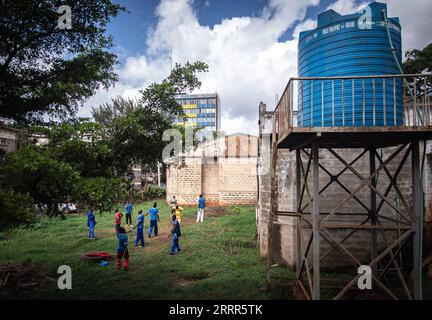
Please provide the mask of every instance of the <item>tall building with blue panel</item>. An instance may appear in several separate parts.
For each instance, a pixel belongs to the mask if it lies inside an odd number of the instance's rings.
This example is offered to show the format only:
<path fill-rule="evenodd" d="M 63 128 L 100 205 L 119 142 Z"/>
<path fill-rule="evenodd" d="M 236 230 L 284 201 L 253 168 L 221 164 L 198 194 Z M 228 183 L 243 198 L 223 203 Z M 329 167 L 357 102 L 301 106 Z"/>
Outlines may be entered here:
<path fill-rule="evenodd" d="M 175 124 L 182 126 L 189 126 L 195 128 L 201 128 L 206 129 L 209 131 L 216 131 L 220 129 L 220 100 L 217 92 L 212 94 L 198 94 L 180 95 L 176 97 L 176 101 L 181 105 L 185 114 L 185 118 L 175 118 Z"/>

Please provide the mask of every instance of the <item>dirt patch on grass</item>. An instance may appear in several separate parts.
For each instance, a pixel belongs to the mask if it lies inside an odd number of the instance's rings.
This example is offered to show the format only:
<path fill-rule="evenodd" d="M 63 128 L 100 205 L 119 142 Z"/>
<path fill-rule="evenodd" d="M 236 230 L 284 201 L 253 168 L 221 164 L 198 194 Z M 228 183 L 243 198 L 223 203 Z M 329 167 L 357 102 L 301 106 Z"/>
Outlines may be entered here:
<path fill-rule="evenodd" d="M 181 288 L 186 287 L 194 283 L 195 281 L 195 280 L 183 278 L 181 277 L 177 277 L 172 280 L 172 283 L 175 288 Z"/>
<path fill-rule="evenodd" d="M 241 248 L 256 248 L 257 244 L 255 241 L 252 241 L 236 239 L 232 238 L 233 239 L 225 239 L 221 240 L 221 245 L 219 245 L 213 244 L 213 247 L 222 254 L 231 256 L 236 255 Z"/>
<path fill-rule="evenodd" d="M 95 232 L 96 236 L 101 235 L 115 236 L 115 230 L 113 226 L 112 228 L 108 228 L 98 229 L 96 227 Z"/>
<path fill-rule="evenodd" d="M 220 217 L 229 214 L 229 212 L 228 208 L 219 206 L 214 206 L 216 207 L 209 207 L 205 209 L 205 215 L 211 217 Z"/>
<path fill-rule="evenodd" d="M 255 248 L 257 247 L 257 243 L 256 241 L 252 241 L 239 239 L 231 238 L 232 239 L 228 239 L 222 240 L 222 244 L 225 246 L 230 247 L 251 248 Z"/>
<path fill-rule="evenodd" d="M 207 272 L 201 271 L 185 276 L 177 276 L 172 279 L 172 282 L 175 287 L 185 287 L 190 285 L 196 282 L 197 281 L 205 279 L 209 277 L 210 276 Z"/>
<path fill-rule="evenodd" d="M 295 288 L 292 281 L 286 280 L 279 280 L 272 283 L 271 284 L 269 289 L 268 295 L 270 299 L 279 300 L 302 300 L 303 296 L 300 297 L 298 292 L 295 291 Z M 262 292 L 266 292 L 266 287 L 262 287 Z M 297 294 L 297 296 L 294 295 Z"/>
<path fill-rule="evenodd" d="M 352 288 L 354 289 L 349 290 L 343 298 L 345 300 L 394 300 L 387 293 L 377 288 L 375 288 L 372 290 L 361 290 L 356 288 Z"/>
<path fill-rule="evenodd" d="M 35 291 L 44 286 L 48 279 L 43 271 L 35 266 L 30 262 L 26 262 L 21 264 L 16 264 L 10 263 L 0 264 L 0 298 L 5 299 L 13 299 L 14 297 L 21 296 L 26 292 L 30 293 Z"/>

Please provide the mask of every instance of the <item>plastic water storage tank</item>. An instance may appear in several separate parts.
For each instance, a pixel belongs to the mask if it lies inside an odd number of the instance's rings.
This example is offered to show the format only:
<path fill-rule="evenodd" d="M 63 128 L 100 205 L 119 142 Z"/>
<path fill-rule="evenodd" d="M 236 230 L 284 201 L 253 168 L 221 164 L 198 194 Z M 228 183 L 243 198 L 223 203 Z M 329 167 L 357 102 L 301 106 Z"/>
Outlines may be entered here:
<path fill-rule="evenodd" d="M 388 11 L 386 4 L 373 2 L 363 11 L 347 15 L 341 15 L 331 9 L 318 15 L 318 25 L 316 29 L 300 33 L 298 48 L 298 77 L 357 76 L 386 75 L 401 74 L 394 58 L 388 38 L 382 10 Z M 365 126 L 388 126 L 401 125 L 403 121 L 403 80 L 397 79 L 393 84 L 393 79 L 382 80 L 377 78 L 374 85 L 371 79 L 364 80 L 364 102 L 362 93 L 363 89 L 362 80 L 345 80 L 342 86 L 342 80 L 329 81 L 325 80 L 322 86 L 321 80 L 312 81 L 304 81 L 298 85 L 299 126 L 310 127 L 313 121 L 313 126 L 320 127 L 363 126 L 363 117 L 365 121 Z M 388 18 L 388 27 L 399 64 L 402 58 L 401 47 L 401 29 L 398 18 Z M 372 114 L 375 109 L 375 120 Z M 342 100 L 342 90 L 345 96 Z M 365 107 L 363 116 L 363 103 Z M 384 113 L 386 120 L 384 124 Z M 375 90 L 375 99 L 373 94 Z"/>

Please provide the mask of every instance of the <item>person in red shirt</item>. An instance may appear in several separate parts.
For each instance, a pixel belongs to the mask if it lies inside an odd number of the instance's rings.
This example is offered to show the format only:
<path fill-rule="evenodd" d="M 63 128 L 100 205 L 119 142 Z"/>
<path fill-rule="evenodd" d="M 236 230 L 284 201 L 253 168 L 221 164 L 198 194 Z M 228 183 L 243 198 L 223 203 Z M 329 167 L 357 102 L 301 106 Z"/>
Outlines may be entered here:
<path fill-rule="evenodd" d="M 120 270 L 121 268 L 122 259 L 124 258 L 123 263 L 123 268 L 126 272 L 127 271 L 129 266 L 129 262 L 128 241 L 128 237 L 124 228 L 120 226 L 119 231 L 118 237 L 117 256 L 117 270 Z"/>
<path fill-rule="evenodd" d="M 116 208 L 115 219 L 115 230 L 117 238 L 119 234 L 120 233 L 121 221 L 123 214 L 117 209 Z"/>

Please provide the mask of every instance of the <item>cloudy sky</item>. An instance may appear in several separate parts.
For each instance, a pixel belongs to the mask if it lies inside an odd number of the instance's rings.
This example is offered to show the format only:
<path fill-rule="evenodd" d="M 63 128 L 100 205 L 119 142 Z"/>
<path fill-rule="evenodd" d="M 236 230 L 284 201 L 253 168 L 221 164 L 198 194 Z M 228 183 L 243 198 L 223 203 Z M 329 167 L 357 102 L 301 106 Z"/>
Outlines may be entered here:
<path fill-rule="evenodd" d="M 198 60 L 206 62 L 209 66 L 209 72 L 200 75 L 202 86 L 198 93 L 218 92 L 221 98 L 222 112 L 221 126 L 223 131 L 230 133 L 240 132 L 256 134 L 259 101 L 265 102 L 270 110 L 274 108 L 276 94 L 280 95 L 289 78 L 297 74 L 297 38 L 300 31 L 315 27 L 318 13 L 330 8 L 342 14 L 354 13 L 372 1 L 361 0 L 116 0 L 130 11 L 111 21 L 107 32 L 113 35 L 115 46 L 114 51 L 118 54 L 120 63 L 117 68 L 119 80 L 115 87 L 107 91 L 101 90 L 80 109 L 79 116 L 90 116 L 91 106 L 97 106 L 117 96 L 136 97 L 140 89 L 155 81 L 160 81 L 168 75 L 171 67 L 171 61 L 181 63 Z M 398 16 L 401 22 L 404 50 L 423 47 L 432 42 L 432 0 L 381 0 L 388 3 L 389 16 Z"/>

